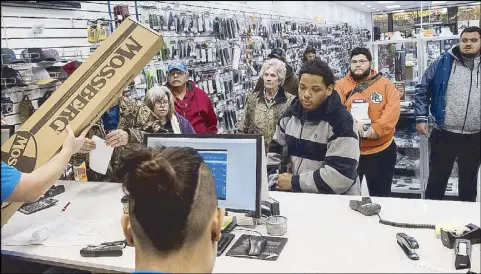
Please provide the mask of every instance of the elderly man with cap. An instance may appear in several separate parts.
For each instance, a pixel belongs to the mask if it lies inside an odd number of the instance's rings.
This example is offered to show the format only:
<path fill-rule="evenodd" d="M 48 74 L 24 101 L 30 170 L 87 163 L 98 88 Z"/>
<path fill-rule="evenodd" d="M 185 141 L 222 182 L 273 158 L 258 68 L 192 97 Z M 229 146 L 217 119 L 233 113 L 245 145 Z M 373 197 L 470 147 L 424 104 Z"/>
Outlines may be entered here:
<path fill-rule="evenodd" d="M 277 48 L 272 50 L 268 57 L 270 59 L 275 58 L 280 60 L 284 62 L 286 66 L 286 77 L 284 81 L 283 87 L 284 91 L 296 96 L 298 95 L 298 91 L 299 81 L 298 77 L 295 73 L 294 69 L 286 62 L 285 54 L 284 50 L 280 48 Z M 253 93 L 256 93 L 264 90 L 264 82 L 262 77 L 259 78 L 255 87 Z"/>
<path fill-rule="evenodd" d="M 176 62 L 168 66 L 168 74 L 166 86 L 170 89 L 175 99 L 175 111 L 188 120 L 197 134 L 217 134 L 217 117 L 210 99 L 207 95 L 205 91 L 197 87 L 193 81 L 188 80 L 189 76 L 186 65 L 180 62 Z"/>

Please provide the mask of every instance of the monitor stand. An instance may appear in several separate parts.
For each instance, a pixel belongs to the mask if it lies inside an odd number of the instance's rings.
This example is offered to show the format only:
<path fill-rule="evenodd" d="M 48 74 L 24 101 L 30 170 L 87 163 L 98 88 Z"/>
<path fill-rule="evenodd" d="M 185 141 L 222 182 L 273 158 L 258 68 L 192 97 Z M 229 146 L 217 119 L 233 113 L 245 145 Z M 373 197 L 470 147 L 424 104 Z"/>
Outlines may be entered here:
<path fill-rule="evenodd" d="M 259 219 L 254 217 L 250 217 L 250 216 L 244 213 L 228 212 L 228 215 L 231 216 L 235 216 L 236 220 L 237 226 L 245 228 L 255 229 L 259 223 Z"/>

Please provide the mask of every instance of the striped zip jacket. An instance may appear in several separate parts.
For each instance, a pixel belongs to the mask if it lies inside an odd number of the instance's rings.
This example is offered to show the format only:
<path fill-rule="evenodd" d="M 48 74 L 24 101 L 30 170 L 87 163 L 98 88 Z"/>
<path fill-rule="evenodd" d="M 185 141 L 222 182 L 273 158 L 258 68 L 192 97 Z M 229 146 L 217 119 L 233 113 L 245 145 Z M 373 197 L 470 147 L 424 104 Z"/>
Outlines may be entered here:
<path fill-rule="evenodd" d="M 279 120 L 273 139 L 270 143 L 267 162 L 268 166 L 280 164 L 283 147 L 287 146 L 292 173 L 292 191 L 297 192 L 360 195 L 360 185 L 357 179 L 357 167 L 360 154 L 360 147 L 352 116 L 341 103 L 340 98 L 337 92 L 333 92 L 319 108 L 310 112 L 305 112 L 297 96 L 290 106 Z"/>

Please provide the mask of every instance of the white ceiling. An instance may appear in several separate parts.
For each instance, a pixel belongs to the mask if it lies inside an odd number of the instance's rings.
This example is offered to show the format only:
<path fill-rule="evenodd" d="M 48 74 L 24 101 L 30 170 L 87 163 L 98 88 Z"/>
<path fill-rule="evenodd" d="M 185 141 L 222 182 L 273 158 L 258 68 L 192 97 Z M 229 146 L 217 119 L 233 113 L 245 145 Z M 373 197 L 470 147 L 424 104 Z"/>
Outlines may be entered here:
<path fill-rule="evenodd" d="M 480 4 L 480 1 L 364 1 L 334 1 L 340 4 L 351 7 L 360 11 L 367 12 L 379 13 L 391 11 L 401 10 L 416 9 L 420 9 L 422 3 L 423 8 L 436 7 L 458 6 L 462 5 L 471 4 Z M 393 6 L 398 5 L 401 7 L 391 8 L 387 8 L 387 6 Z M 378 3 L 380 2 L 393 2 L 391 3 Z M 444 3 L 438 3 L 440 2 L 446 2 Z"/>

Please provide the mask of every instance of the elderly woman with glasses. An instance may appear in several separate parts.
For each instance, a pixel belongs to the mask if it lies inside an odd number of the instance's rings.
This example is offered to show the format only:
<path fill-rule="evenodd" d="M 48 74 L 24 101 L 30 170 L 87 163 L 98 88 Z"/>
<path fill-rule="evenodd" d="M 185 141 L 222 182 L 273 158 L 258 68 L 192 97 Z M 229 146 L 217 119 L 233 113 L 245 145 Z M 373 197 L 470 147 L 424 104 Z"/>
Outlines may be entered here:
<path fill-rule="evenodd" d="M 171 92 L 168 87 L 162 86 L 155 86 L 147 91 L 145 99 L 145 103 L 153 112 L 157 116 L 161 122 L 165 130 L 166 130 L 170 133 L 181 134 L 195 134 L 195 132 L 188 120 L 187 120 L 175 111 L 174 101 L 173 96 Z"/>
<path fill-rule="evenodd" d="M 283 113 L 291 103 L 295 96 L 288 93 L 282 88 L 286 77 L 286 66 L 282 61 L 273 58 L 266 61 L 262 66 L 260 74 L 264 83 L 264 89 L 253 93 L 249 94 L 244 112 L 244 118 L 242 122 L 241 129 L 245 134 L 262 134 L 264 138 L 266 152 L 275 132 L 278 121 Z"/>

